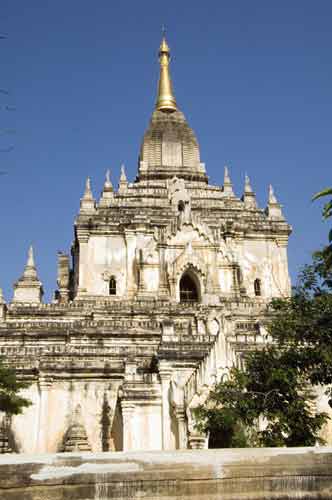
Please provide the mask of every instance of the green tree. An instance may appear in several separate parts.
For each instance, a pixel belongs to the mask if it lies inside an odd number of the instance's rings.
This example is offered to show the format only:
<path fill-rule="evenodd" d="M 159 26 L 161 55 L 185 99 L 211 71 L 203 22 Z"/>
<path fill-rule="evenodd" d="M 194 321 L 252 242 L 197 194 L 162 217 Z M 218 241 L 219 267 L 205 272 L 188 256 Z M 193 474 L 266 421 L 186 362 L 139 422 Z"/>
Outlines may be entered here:
<path fill-rule="evenodd" d="M 332 227 L 328 234 L 329 244 L 320 251 L 315 253 L 316 260 L 316 264 L 319 264 L 322 272 L 327 270 L 328 272 L 327 276 L 325 276 L 325 279 L 329 280 L 330 287 L 332 287 Z M 313 197 L 313 201 L 323 197 L 327 197 L 331 196 L 331 198 L 324 204 L 322 214 L 325 220 L 332 217 L 332 188 L 327 188 L 317 194 Z"/>
<path fill-rule="evenodd" d="M 197 426 L 200 431 L 210 432 L 211 436 L 219 436 L 216 445 L 225 447 L 246 446 L 295 446 L 312 445 L 318 442 L 322 443 L 320 432 L 323 425 L 329 419 L 326 413 L 317 411 L 315 405 L 315 386 L 324 385 L 332 408 L 332 252 L 330 231 L 329 238 L 330 244 L 321 251 L 314 254 L 312 264 L 305 267 L 300 274 L 298 283 L 290 298 L 274 299 L 269 306 L 270 320 L 267 327 L 273 342 L 263 348 L 247 352 L 245 356 L 245 371 L 235 368 L 230 371 L 229 379 L 216 385 L 205 404 L 196 409 Z M 324 206 L 323 214 L 325 218 L 332 217 L 332 200 Z M 332 189 L 316 194 L 315 199 L 332 194 Z"/>
<path fill-rule="evenodd" d="M 327 421 L 327 415 L 322 412 L 316 412 L 314 407 L 315 397 L 301 368 L 303 361 L 296 351 L 289 347 L 282 347 L 272 344 L 261 349 L 249 352 L 246 357 L 246 370 L 232 369 L 228 380 L 218 384 L 210 394 L 207 403 L 197 408 L 196 415 L 199 430 L 210 433 L 212 437 L 218 436 L 217 447 L 274 446 L 309 446 L 322 441 L 319 436 L 322 425 Z M 265 421 L 265 425 L 260 430 L 258 425 L 260 421 Z"/>
<path fill-rule="evenodd" d="M 0 360 L 0 411 L 5 413 L 9 416 L 19 414 L 27 407 L 31 405 L 31 401 L 23 397 L 19 392 L 26 388 L 31 384 L 17 379 L 16 371 L 12 368 L 6 366 L 2 360 Z"/>

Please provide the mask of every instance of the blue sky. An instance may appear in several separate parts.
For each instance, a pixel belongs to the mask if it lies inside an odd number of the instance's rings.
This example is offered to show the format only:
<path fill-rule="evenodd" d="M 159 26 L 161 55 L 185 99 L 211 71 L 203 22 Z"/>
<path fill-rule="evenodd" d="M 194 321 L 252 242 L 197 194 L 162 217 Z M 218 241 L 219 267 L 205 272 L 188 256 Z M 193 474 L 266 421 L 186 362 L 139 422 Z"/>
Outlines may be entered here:
<path fill-rule="evenodd" d="M 12 297 L 12 284 L 22 273 L 29 244 L 34 244 L 39 274 L 48 300 L 56 286 L 56 254 L 58 250 L 69 251 L 73 233 L 73 221 L 78 210 L 86 176 L 90 175 L 95 195 L 99 196 L 106 169 L 111 168 L 113 184 L 117 184 L 121 162 L 125 163 L 129 179 L 134 181 L 140 142 L 153 109 L 158 75 L 157 53 L 163 24 L 167 26 L 167 37 L 172 50 L 172 75 L 178 104 L 196 133 L 211 182 L 222 185 L 224 165 L 228 163 L 236 192 L 241 196 L 245 172 L 249 174 L 261 207 L 266 205 L 268 184 L 272 183 L 293 231 L 289 246 L 289 263 L 293 281 L 300 266 L 309 261 L 311 253 L 327 240 L 328 225 L 321 220 L 321 203 L 310 203 L 312 194 L 332 183 L 332 85 L 332 5 L 331 1 L 283 0 L 246 0 L 194 2 L 185 0 L 164 2 L 146 1 L 31 0 L 1 0 L 1 30 L 8 37 L 0 42 L 1 77 L 0 88 L 9 90 L 10 96 L 0 94 L 0 106 L 11 105 L 16 111 L 0 111 L 0 128 L 15 132 L 0 135 L 0 148 L 14 146 L 12 152 L 0 154 L 0 169 L 9 173 L 0 177 L 0 212 L 1 236 L 0 283 L 8 300 Z"/>

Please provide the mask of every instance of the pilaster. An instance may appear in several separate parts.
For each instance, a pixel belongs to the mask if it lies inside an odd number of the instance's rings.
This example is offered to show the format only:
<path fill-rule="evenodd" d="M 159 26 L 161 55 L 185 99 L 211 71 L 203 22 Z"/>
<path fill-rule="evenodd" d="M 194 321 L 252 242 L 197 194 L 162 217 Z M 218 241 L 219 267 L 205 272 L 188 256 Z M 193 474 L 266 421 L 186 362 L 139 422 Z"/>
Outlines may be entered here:
<path fill-rule="evenodd" d="M 79 244 L 79 269 L 78 292 L 78 296 L 81 296 L 87 293 L 86 275 L 88 267 L 88 248 L 89 232 L 87 229 L 77 228 L 77 237 Z"/>
<path fill-rule="evenodd" d="M 167 361 L 161 361 L 159 364 L 159 373 L 161 382 L 162 398 L 162 443 L 164 451 L 171 448 L 170 438 L 171 425 L 170 416 L 170 403 L 169 398 L 170 386 L 172 371 L 171 367 Z"/>
<path fill-rule="evenodd" d="M 125 238 L 127 253 L 127 267 L 126 271 L 127 277 L 127 296 L 130 297 L 134 296 L 136 289 L 136 282 L 133 270 L 133 264 L 135 259 L 136 241 L 136 235 L 134 231 L 125 231 Z"/>
<path fill-rule="evenodd" d="M 126 401 L 122 401 L 121 404 L 122 415 L 123 425 L 123 451 L 128 451 L 134 449 L 134 435 L 133 422 L 133 418 L 135 411 L 135 406 L 131 403 Z"/>
<path fill-rule="evenodd" d="M 187 447 L 187 431 L 186 426 L 185 411 L 184 406 L 176 406 L 174 409 L 175 416 L 177 421 L 178 431 L 179 445 L 179 449 L 186 449 Z"/>
<path fill-rule="evenodd" d="M 47 444 L 48 446 L 48 414 L 49 394 L 52 386 L 53 380 L 49 376 L 45 375 L 40 375 L 38 382 L 40 394 L 39 407 L 39 421 L 37 441 L 36 452 L 43 453 L 48 451 Z"/>

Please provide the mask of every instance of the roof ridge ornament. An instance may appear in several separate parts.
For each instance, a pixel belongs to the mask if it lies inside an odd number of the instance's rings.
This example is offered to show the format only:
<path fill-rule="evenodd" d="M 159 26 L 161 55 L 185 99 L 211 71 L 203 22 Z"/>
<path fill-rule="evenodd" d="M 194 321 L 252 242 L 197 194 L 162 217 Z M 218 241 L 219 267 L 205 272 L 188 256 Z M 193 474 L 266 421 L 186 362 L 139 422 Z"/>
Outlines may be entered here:
<path fill-rule="evenodd" d="M 165 33 L 165 29 L 163 26 L 163 32 L 161 44 L 159 50 L 160 74 L 157 99 L 156 104 L 156 110 L 166 112 L 172 112 L 177 111 L 177 107 L 175 97 L 173 91 L 172 83 L 169 69 L 170 57 L 170 50 L 166 40 Z"/>

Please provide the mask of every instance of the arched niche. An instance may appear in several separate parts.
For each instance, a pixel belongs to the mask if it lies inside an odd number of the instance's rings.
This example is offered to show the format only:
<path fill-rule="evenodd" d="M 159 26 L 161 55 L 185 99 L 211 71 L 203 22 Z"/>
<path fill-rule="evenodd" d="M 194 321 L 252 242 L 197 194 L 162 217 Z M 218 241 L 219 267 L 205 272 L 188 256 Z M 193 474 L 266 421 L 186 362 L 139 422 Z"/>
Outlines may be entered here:
<path fill-rule="evenodd" d="M 186 270 L 182 275 L 179 281 L 179 299 L 181 303 L 192 303 L 199 302 L 201 299 L 200 283 L 198 278 L 195 273 L 190 270 Z"/>

